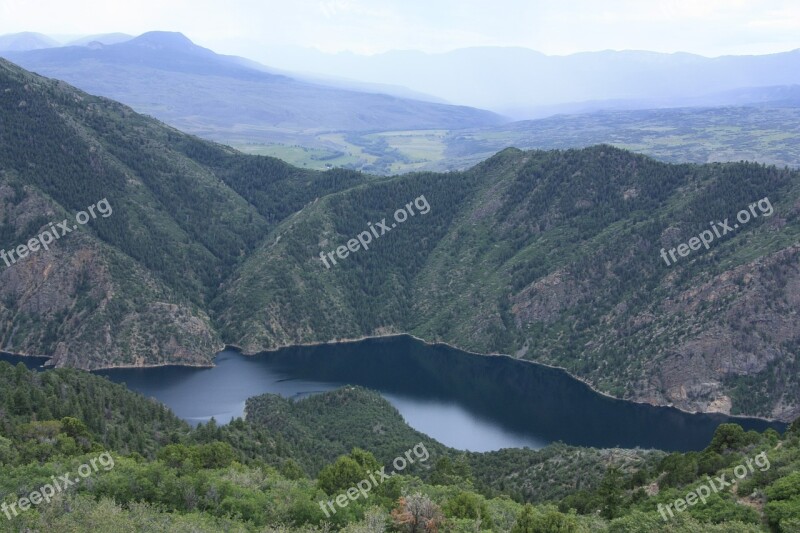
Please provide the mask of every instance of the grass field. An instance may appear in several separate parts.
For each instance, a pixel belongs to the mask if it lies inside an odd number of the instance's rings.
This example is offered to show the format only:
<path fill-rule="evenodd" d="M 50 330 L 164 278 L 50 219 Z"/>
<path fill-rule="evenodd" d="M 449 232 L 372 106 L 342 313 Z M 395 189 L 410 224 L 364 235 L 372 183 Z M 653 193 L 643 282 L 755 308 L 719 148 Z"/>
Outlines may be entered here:
<path fill-rule="evenodd" d="M 347 143 L 342 142 L 339 148 L 330 148 L 282 144 L 230 143 L 233 147 L 247 154 L 270 156 L 281 159 L 291 164 L 299 167 L 320 170 L 336 167 L 358 168 L 368 159 L 357 147 L 353 146 L 356 150 L 350 151 Z"/>
<path fill-rule="evenodd" d="M 361 134 L 336 132 L 310 134 L 293 144 L 251 144 L 232 142 L 233 146 L 247 153 L 274 156 L 300 167 L 319 169 L 342 167 L 357 169 L 379 174 L 396 174 L 422 170 L 455 170 L 469 167 L 507 147 L 530 149 L 577 148 L 604 143 L 646 154 L 664 161 L 701 163 L 747 160 L 792 167 L 800 167 L 800 108 L 740 107 L 723 107 L 601 112 L 582 115 L 558 116 L 488 128 L 457 130 L 413 130 L 374 132 Z"/>

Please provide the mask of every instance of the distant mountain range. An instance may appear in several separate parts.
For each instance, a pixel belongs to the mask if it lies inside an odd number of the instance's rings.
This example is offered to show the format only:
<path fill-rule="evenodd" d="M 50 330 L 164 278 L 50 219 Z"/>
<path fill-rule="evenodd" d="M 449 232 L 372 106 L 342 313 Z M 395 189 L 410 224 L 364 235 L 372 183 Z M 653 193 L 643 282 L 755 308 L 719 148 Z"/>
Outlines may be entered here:
<path fill-rule="evenodd" d="M 299 169 L 273 158 L 247 155 L 185 134 L 118 103 L 84 93 L 63 82 L 42 78 L 0 59 L 0 250 L 14 250 L 56 222 L 69 218 L 106 197 L 114 215 L 96 221 L 12 265 L 0 265 L 0 350 L 53 356 L 54 365 L 88 368 L 129 365 L 206 364 L 225 343 L 254 352 L 281 346 L 404 332 L 483 353 L 503 353 L 563 367 L 600 390 L 621 397 L 696 410 L 762 415 L 791 420 L 800 414 L 800 267 L 800 172 L 750 163 L 670 165 L 606 145 L 577 150 L 527 152 L 509 148 L 465 172 L 417 173 L 386 178 L 340 169 L 323 172 Z M 773 212 L 752 219 L 745 227 L 666 267 L 659 250 L 674 248 L 709 227 L 709 221 L 731 221 L 738 211 L 766 198 Z M 386 218 L 390 227 L 366 249 L 342 258 L 356 236 Z M 395 210 L 414 203 L 419 213 L 394 229 Z M 326 269 L 319 256 L 335 249 L 340 263 Z"/>
<path fill-rule="evenodd" d="M 715 99 L 715 93 L 757 87 L 800 84 L 800 50 L 760 56 L 728 56 L 711 58 L 685 53 L 668 54 L 642 51 L 607 51 L 579 53 L 565 56 L 549 56 L 526 48 L 481 47 L 460 49 L 445 53 L 431 54 L 415 51 L 394 51 L 372 56 L 363 56 L 351 53 L 327 54 L 311 49 L 285 47 L 266 51 L 260 59 L 275 67 L 339 76 L 371 82 L 400 85 L 456 103 L 484 108 L 518 119 L 542 117 L 559 110 L 556 106 L 586 102 L 579 111 L 589 111 L 617 106 L 628 109 L 686 105 L 692 99 Z M 715 101 L 715 105 L 734 102 Z"/>
<path fill-rule="evenodd" d="M 777 98 L 776 91 L 800 85 L 800 50 L 757 56 L 726 56 L 710 58 L 688 53 L 669 54 L 643 51 L 612 51 L 586 52 L 562 56 L 550 56 L 525 48 L 493 47 L 464 48 L 434 55 L 416 51 L 395 51 L 369 56 L 347 53 L 330 54 L 298 47 L 272 47 L 264 50 L 262 59 L 268 67 L 250 59 L 217 55 L 217 60 L 330 88 L 386 94 L 406 99 L 464 105 L 489 110 L 514 119 L 540 118 L 559 113 L 581 113 L 602 110 L 628 110 L 696 106 L 744 105 Z M 147 99 L 129 100 L 133 95 L 118 86 L 133 80 L 133 76 L 106 67 L 137 62 L 139 67 L 154 67 L 169 70 L 172 61 L 179 69 L 187 54 L 205 50 L 178 33 L 179 38 L 167 32 L 149 32 L 136 38 L 122 33 L 92 35 L 69 41 L 68 46 L 131 45 L 92 54 L 57 51 L 28 55 L 19 53 L 65 47 L 46 35 L 28 32 L 0 36 L 0 52 L 10 60 L 49 76 L 60 77 L 84 89 L 121 100 L 167 121 L 177 117 L 163 115 L 164 109 L 143 109 Z M 143 46 L 151 51 L 158 49 L 165 54 L 159 61 L 129 53 L 132 48 L 143 54 Z M 364 131 L 342 123 L 338 130 Z M 192 121 L 185 116 L 185 127 L 192 131 Z M 202 92 L 196 99 L 209 97 Z M 90 79 L 99 74 L 103 80 Z"/>
<path fill-rule="evenodd" d="M 106 45 L 118 44 L 133 39 L 133 35 L 126 34 L 116 32 L 118 33 L 111 33 L 92 35 L 79 38 L 66 43 L 67 46 L 85 46 L 94 43 L 98 43 Z"/>
<path fill-rule="evenodd" d="M 483 48 L 433 55 L 410 52 L 387 53 L 367 58 L 349 54 L 330 55 L 282 50 L 270 67 L 242 57 L 221 55 L 198 46 L 180 33 L 150 32 L 135 38 L 125 34 L 94 35 L 75 40 L 71 46 L 55 46 L 32 34 L 4 37 L 20 49 L 27 45 L 43 49 L 0 52 L 24 67 L 68 82 L 91 93 L 112 98 L 188 132 L 258 154 L 273 155 L 309 168 L 345 167 L 378 174 L 466 168 L 507 146 L 526 148 L 578 147 L 604 142 L 641 151 L 669 161 L 688 162 L 751 160 L 798 166 L 800 157 L 793 145 L 795 110 L 800 107 L 799 53 L 709 59 L 688 54 L 662 54 L 639 52 L 602 52 L 553 57 L 522 49 Z M 502 100 L 504 111 L 517 116 L 549 117 L 543 122 L 510 121 L 488 111 L 446 104 L 442 96 L 454 101 L 473 100 L 491 106 Z M 665 120 L 669 127 L 653 127 L 656 120 Z M 741 130 L 741 119 L 753 127 Z"/>
<path fill-rule="evenodd" d="M 134 38 L 134 36 L 122 33 L 114 33 L 91 35 L 70 40 L 65 43 L 54 38 L 40 33 L 30 32 L 23 32 L 12 34 L 0 35 L 0 52 L 19 52 L 66 46 L 84 46 L 94 43 L 99 43 L 108 45 L 120 43 Z"/>
<path fill-rule="evenodd" d="M 577 114 L 594 113 L 600 111 L 634 111 L 697 108 L 716 108 L 738 106 L 800 107 L 800 85 L 779 85 L 775 86 L 751 86 L 692 96 L 668 97 L 645 97 L 634 99 L 589 100 L 578 102 L 563 103 L 533 108 L 521 114 L 530 115 L 532 119 L 547 118 L 560 114 Z"/>
<path fill-rule="evenodd" d="M 357 91 L 294 79 L 286 75 L 273 73 L 242 58 L 220 55 L 196 45 L 180 33 L 151 32 L 118 44 L 62 47 L 20 52 L 2 52 L 3 56 L 31 70 L 66 81 L 89 92 L 122 101 L 140 112 L 149 114 L 186 131 L 214 139 L 253 141 L 293 140 L 296 135 L 329 131 L 363 131 L 393 129 L 447 129 L 493 125 L 505 121 L 499 115 L 477 109 L 427 102 L 372 92 Z"/>
<path fill-rule="evenodd" d="M 25 51 L 49 48 L 59 46 L 59 42 L 43 34 L 32 32 L 20 32 L 22 33 L 8 34 L 0 36 L 0 52 L 9 51 Z"/>

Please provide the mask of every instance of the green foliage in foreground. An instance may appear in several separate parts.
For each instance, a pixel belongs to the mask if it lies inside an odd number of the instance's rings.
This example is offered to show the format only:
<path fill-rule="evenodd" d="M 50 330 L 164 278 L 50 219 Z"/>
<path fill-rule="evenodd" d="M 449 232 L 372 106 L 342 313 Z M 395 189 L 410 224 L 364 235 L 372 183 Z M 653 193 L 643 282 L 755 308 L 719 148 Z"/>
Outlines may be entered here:
<path fill-rule="evenodd" d="M 481 454 L 462 454 L 425 438 L 430 456 L 416 471 L 404 471 L 373 488 L 368 497 L 352 497 L 334 513 L 324 512 L 319 502 L 333 500 L 377 469 L 391 466 L 388 459 L 415 445 L 419 434 L 387 417 L 384 426 L 400 449 L 360 447 L 335 455 L 318 469 L 308 451 L 316 448 L 326 457 L 349 442 L 344 433 L 372 427 L 387 410 L 377 394 L 350 386 L 292 403 L 265 396 L 250 401 L 256 415 L 220 428 L 213 422 L 192 430 L 159 405 L 96 376 L 63 369 L 39 373 L 0 362 L 0 501 L 10 505 L 65 473 L 73 477 L 80 466 L 108 451 L 114 465 L 97 471 L 55 497 L 11 518 L 0 517 L 0 531 L 309 532 L 343 531 L 349 533 L 436 531 L 449 532 L 579 532 L 604 531 L 617 533 L 797 531 L 800 520 L 800 434 L 797 423 L 782 436 L 771 430 L 758 434 L 730 424 L 721 425 L 706 450 L 682 454 L 642 453 L 639 462 L 610 462 L 602 450 L 576 449 L 558 444 L 541 451 L 519 450 Z M 770 460 L 729 488 L 664 522 L 657 506 L 672 503 L 708 481 L 705 475 L 734 477 L 734 469 L 762 452 Z M 570 461 L 578 453 L 612 466 L 598 479 L 572 491 L 556 464 Z M 500 481 L 507 478 L 502 459 L 517 460 L 516 474 L 530 490 L 548 494 L 548 476 L 531 475 L 531 471 L 549 471 L 549 483 L 562 486 L 563 496 L 542 498 L 535 504 L 520 502 L 517 488 L 505 492 Z M 335 414 L 342 430 L 313 423 Z M 281 424 L 263 425 L 267 414 Z M 119 432 L 130 441 L 123 443 L 111 437 Z M 263 412 L 267 405 L 284 412 Z"/>

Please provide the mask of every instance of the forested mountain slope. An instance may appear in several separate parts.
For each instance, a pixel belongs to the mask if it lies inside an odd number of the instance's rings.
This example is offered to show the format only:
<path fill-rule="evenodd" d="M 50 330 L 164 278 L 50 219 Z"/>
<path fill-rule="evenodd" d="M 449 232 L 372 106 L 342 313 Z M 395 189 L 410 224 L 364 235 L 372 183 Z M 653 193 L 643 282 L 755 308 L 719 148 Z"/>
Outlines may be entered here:
<path fill-rule="evenodd" d="M 249 156 L 188 136 L 115 102 L 85 94 L 61 82 L 41 78 L 0 59 L 0 249 L 15 250 L 63 219 L 74 225 L 75 215 L 105 198 L 111 211 L 57 240 L 48 250 L 40 249 L 17 262 L 0 263 L 0 345 L 4 351 L 55 355 L 55 364 L 84 367 L 170 363 L 207 364 L 222 345 L 203 308 L 221 281 L 242 258 L 256 247 L 272 225 L 319 196 L 366 180 L 358 173 L 339 171 L 321 173 L 299 170 L 274 159 Z"/>
<path fill-rule="evenodd" d="M 500 352 L 562 366 L 603 390 L 622 397 L 695 409 L 729 411 L 789 418 L 798 414 L 798 353 L 800 278 L 797 263 L 800 178 L 796 172 L 753 164 L 668 165 L 605 145 L 583 150 L 525 152 L 509 149 L 464 173 L 407 175 L 329 195 L 278 227 L 269 242 L 258 249 L 228 282 L 212 308 L 227 341 L 253 352 L 287 344 L 403 332 L 485 353 Z M 327 269 L 319 258 L 385 218 L 392 224 L 394 211 L 421 196 L 430 204 L 430 212 L 414 216 Z M 667 265 L 660 255 L 710 228 L 709 221 L 734 223 L 737 212 L 766 197 L 764 213 L 702 249 Z"/>
<path fill-rule="evenodd" d="M 289 344 L 404 332 L 484 353 L 502 352 L 563 367 L 598 388 L 616 396 L 691 409 L 761 415 L 790 420 L 800 412 L 798 353 L 800 173 L 748 163 L 673 166 L 608 146 L 562 151 L 505 151 L 467 171 L 379 178 L 339 169 L 322 173 L 298 169 L 271 158 L 251 156 L 188 136 L 113 102 L 97 98 L 2 62 L 0 66 L 0 192 L 0 245 L 11 251 L 54 223 L 107 198 L 114 215 L 96 219 L 51 247 L 0 270 L 0 348 L 6 351 L 54 355 L 55 365 L 90 367 L 168 363 L 207 364 L 223 342 L 255 352 Z M 665 261 L 661 251 L 682 250 L 704 231 L 713 238 L 707 247 Z M 740 210 L 751 213 L 741 226 L 715 238 L 710 230 L 734 223 Z M 352 239 L 372 235 L 367 250 Z M 414 212 L 401 222 L 395 212 Z"/>

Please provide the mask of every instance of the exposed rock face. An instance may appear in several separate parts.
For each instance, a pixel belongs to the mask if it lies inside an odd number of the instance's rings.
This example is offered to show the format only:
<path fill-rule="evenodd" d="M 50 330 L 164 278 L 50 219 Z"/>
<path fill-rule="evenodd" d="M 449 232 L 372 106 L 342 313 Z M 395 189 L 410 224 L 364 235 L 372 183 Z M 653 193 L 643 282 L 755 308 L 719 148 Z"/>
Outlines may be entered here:
<path fill-rule="evenodd" d="M 728 271 L 694 288 L 684 291 L 660 309 L 664 322 L 682 320 L 688 322 L 687 317 L 704 317 L 708 326 L 696 326 L 692 333 L 679 339 L 669 348 L 650 360 L 647 369 L 654 378 L 642 383 L 634 398 L 657 403 L 670 403 L 685 409 L 730 413 L 732 405 L 726 382 L 734 376 L 751 376 L 769 372 L 770 364 L 779 366 L 799 356 L 796 350 L 800 335 L 800 268 L 800 244 Z M 800 415 L 800 407 L 795 400 L 785 396 L 785 384 L 779 383 L 776 400 L 768 416 L 790 421 Z M 709 313 L 715 315 L 714 323 L 710 323 Z"/>
<path fill-rule="evenodd" d="M 51 244 L 48 250 L 40 249 L 8 267 L 0 265 L 0 349 L 7 352 L 50 355 L 52 365 L 92 369 L 111 366 L 148 366 L 166 363 L 209 366 L 212 357 L 223 345 L 211 326 L 208 317 L 200 311 L 177 303 L 157 300 L 169 297 L 170 292 L 137 264 L 98 241 L 89 228 L 80 228 Z M 0 218 L 20 233 L 29 226 L 33 213 L 44 213 L 51 221 L 60 221 L 69 215 L 33 189 L 26 188 L 15 194 L 7 184 L 0 184 Z M 113 275 L 110 261 L 126 268 L 126 278 L 120 279 Z M 33 229 L 32 236 L 47 230 L 47 224 Z M 134 303 L 133 291 L 144 297 L 141 303 Z"/>
<path fill-rule="evenodd" d="M 552 323 L 562 311 L 575 305 L 581 298 L 581 291 L 574 279 L 565 270 L 559 270 L 536 281 L 511 298 L 512 307 L 510 311 L 514 314 L 517 327 L 534 322 Z"/>
<path fill-rule="evenodd" d="M 732 413 L 731 380 L 740 377 L 754 378 L 764 397 L 773 397 L 763 403 L 769 408 L 757 414 L 790 422 L 800 415 L 794 376 L 781 370 L 796 363 L 800 334 L 800 245 L 796 245 L 724 272 L 654 305 L 649 312 L 630 316 L 624 303 L 600 319 L 608 329 L 608 334 L 587 344 L 585 350 L 588 358 L 602 347 L 618 345 L 621 352 L 626 349 L 620 342 L 625 334 L 628 343 L 646 347 L 646 356 L 638 377 L 632 373 L 632 383 L 625 398 L 660 405 L 672 405 L 690 411 Z M 513 312 L 518 328 L 535 323 L 552 323 L 563 312 L 582 300 L 582 295 L 591 294 L 590 285 L 575 281 L 569 272 L 558 271 L 538 280 L 511 298 Z M 602 365 L 596 376 L 587 379 L 594 384 L 602 374 Z M 640 353 L 627 354 L 632 363 Z M 663 284 L 670 285 L 674 279 L 668 276 Z"/>
<path fill-rule="evenodd" d="M 211 366 L 211 356 L 224 347 L 208 322 L 208 317 L 192 314 L 191 310 L 174 304 L 152 301 L 144 310 L 129 312 L 116 327 L 106 324 L 101 338 L 84 344 L 59 342 L 50 363 L 56 366 L 84 367 L 88 355 L 100 366 L 128 366 L 141 367 L 165 364 L 197 366 Z M 160 325 L 160 331 L 152 331 L 156 325 Z"/>

